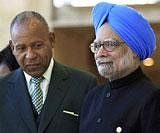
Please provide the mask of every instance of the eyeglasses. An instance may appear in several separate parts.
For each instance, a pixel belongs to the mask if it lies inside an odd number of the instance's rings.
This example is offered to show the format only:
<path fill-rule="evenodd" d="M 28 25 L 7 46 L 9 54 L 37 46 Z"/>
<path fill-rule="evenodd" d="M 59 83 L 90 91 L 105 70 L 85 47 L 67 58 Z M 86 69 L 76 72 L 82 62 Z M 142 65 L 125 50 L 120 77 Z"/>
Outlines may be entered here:
<path fill-rule="evenodd" d="M 94 42 L 90 44 L 89 48 L 90 46 L 90 48 L 93 53 L 97 53 L 102 45 L 103 47 L 103 49 L 109 52 L 111 52 L 121 44 L 126 42 L 121 42 L 115 39 L 109 38 L 110 39 L 105 39 L 103 42 L 103 43 Z"/>

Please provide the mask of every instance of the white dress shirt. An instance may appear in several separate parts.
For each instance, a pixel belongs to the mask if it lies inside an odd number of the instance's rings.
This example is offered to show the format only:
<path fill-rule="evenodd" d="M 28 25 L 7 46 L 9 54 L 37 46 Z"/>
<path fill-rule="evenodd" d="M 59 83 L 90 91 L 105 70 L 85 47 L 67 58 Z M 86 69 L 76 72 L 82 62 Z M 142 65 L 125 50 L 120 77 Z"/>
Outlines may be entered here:
<path fill-rule="evenodd" d="M 40 85 L 41 90 L 42 88 L 43 98 L 43 105 L 47 96 L 48 90 L 48 89 L 51 77 L 52 71 L 54 65 L 54 61 L 53 58 L 52 58 L 49 66 L 45 73 L 43 75 L 44 78 Z M 33 83 L 31 81 L 32 76 L 31 76 L 24 71 L 23 70 L 27 83 L 27 85 L 29 93 L 31 93 L 33 89 Z"/>

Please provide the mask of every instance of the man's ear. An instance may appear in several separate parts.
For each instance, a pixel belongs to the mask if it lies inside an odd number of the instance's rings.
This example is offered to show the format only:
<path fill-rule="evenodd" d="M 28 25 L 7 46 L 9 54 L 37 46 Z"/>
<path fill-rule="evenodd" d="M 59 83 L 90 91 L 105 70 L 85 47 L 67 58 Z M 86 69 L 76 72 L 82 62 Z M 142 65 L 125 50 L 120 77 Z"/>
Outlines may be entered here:
<path fill-rule="evenodd" d="M 54 47 L 55 41 L 55 37 L 54 32 L 50 32 L 49 34 L 52 45 L 53 49 Z"/>
<path fill-rule="evenodd" d="M 14 48 L 12 40 L 9 40 L 9 45 L 11 48 L 13 55 L 14 53 Z"/>

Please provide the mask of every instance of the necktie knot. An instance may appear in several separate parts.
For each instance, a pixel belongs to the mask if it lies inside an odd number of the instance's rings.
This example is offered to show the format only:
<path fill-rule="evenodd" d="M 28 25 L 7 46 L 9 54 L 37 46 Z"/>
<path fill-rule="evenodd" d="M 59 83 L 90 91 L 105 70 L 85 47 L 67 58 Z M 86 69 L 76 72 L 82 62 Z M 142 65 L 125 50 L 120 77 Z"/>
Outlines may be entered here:
<path fill-rule="evenodd" d="M 40 84 L 42 82 L 43 78 L 44 77 L 32 77 L 32 82 L 35 84 Z"/>

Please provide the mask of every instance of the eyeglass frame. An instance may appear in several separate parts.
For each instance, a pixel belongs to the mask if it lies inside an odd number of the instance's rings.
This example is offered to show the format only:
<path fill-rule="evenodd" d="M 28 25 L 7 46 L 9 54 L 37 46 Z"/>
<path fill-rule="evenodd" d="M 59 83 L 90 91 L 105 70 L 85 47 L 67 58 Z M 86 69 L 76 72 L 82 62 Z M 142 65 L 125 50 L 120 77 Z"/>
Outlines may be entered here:
<path fill-rule="evenodd" d="M 116 39 L 112 38 L 108 38 L 104 40 L 103 43 L 94 42 L 89 45 L 89 47 L 92 53 L 93 51 L 94 54 L 98 52 L 101 47 L 102 45 L 103 47 L 103 49 L 109 52 L 115 51 L 113 50 L 115 49 L 121 44 L 126 43 L 123 41 L 119 41 Z M 108 42 L 115 42 L 111 44 L 112 43 L 109 44 Z M 97 50 L 95 50 L 97 46 L 98 46 Z M 106 41 L 108 43 L 105 44 Z"/>

